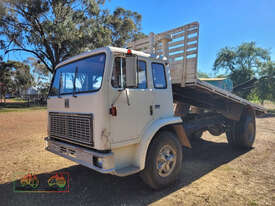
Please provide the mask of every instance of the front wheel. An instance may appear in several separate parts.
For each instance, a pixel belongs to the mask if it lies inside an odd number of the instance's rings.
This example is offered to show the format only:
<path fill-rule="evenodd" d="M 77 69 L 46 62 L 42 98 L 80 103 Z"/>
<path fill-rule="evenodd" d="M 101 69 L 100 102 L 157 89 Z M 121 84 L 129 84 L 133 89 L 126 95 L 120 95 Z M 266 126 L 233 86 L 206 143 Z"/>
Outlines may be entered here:
<path fill-rule="evenodd" d="M 182 166 L 182 148 L 180 143 L 175 134 L 169 131 L 162 131 L 156 135 L 152 141 L 148 149 L 147 154 L 145 168 L 141 173 L 141 177 L 144 182 L 152 188 L 157 190 L 166 187 L 171 184 L 175 182 L 179 176 L 180 171 Z"/>

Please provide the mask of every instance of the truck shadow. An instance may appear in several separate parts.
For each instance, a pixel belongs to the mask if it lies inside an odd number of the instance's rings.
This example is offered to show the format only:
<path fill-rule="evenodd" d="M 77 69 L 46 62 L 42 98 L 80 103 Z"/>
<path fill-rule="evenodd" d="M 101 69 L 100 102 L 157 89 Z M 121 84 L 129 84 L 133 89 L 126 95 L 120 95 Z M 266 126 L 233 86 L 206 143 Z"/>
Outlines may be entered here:
<path fill-rule="evenodd" d="M 140 179 L 138 174 L 122 178 L 110 175 L 104 175 L 93 171 L 83 166 L 78 165 L 52 172 L 68 172 L 70 175 L 70 188 L 68 193 L 15 193 L 12 191 L 13 183 L 8 183 L 0 185 L 0 191 L 2 202 L 6 205 L 16 205 L 20 203 L 20 205 L 87 205 L 147 205 L 160 199 L 179 189 L 184 187 L 220 166 L 240 156 L 249 151 L 250 150 L 234 150 L 227 144 L 202 140 L 197 142 L 193 142 L 193 149 L 184 149 L 184 166 L 183 166 L 179 181 L 174 185 L 160 191 L 154 191 L 147 187 Z M 49 175 L 47 174 L 38 174 L 37 176 L 40 182 L 47 182 Z"/>

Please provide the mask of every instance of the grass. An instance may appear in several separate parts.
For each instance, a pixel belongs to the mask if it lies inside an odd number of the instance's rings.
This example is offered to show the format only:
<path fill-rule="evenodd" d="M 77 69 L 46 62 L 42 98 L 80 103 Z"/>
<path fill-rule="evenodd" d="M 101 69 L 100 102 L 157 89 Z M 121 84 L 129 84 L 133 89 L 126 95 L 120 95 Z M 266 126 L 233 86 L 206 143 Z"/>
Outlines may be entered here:
<path fill-rule="evenodd" d="M 265 100 L 263 105 L 260 106 L 262 106 L 267 109 L 267 112 L 271 114 L 275 114 L 275 102 L 270 101 L 266 100 Z M 258 101 L 250 101 L 253 103 L 259 104 L 260 105 L 260 102 Z"/>
<path fill-rule="evenodd" d="M 0 113 L 13 112 L 20 112 L 27 111 L 38 110 L 42 110 L 47 108 L 46 106 L 28 105 L 27 102 L 23 101 L 16 101 L 15 99 L 12 101 L 10 101 L 4 104 L 5 103 L 0 103 Z"/>
<path fill-rule="evenodd" d="M 0 107 L 0 113 L 13 112 L 22 112 L 26 111 L 39 110 L 43 110 L 47 109 L 47 107 L 33 106 L 29 107 L 23 108 L 4 108 Z"/>
<path fill-rule="evenodd" d="M 254 201 L 249 201 L 248 204 L 248 206 L 258 206 L 258 204 L 253 200 Z"/>
<path fill-rule="evenodd" d="M 27 102 L 27 101 L 20 98 L 11 98 L 13 99 L 9 99 L 5 101 L 12 102 L 18 103 L 18 102 L 22 103 Z"/>

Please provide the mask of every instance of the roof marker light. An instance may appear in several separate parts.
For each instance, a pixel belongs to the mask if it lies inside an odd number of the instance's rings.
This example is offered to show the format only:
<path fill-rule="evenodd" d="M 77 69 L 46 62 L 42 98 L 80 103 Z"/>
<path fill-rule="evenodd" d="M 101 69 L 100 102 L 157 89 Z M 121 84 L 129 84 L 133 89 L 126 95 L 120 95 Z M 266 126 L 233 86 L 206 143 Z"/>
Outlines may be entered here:
<path fill-rule="evenodd" d="M 129 55 L 133 53 L 132 52 L 129 48 L 127 51 L 127 55 L 128 53 Z"/>

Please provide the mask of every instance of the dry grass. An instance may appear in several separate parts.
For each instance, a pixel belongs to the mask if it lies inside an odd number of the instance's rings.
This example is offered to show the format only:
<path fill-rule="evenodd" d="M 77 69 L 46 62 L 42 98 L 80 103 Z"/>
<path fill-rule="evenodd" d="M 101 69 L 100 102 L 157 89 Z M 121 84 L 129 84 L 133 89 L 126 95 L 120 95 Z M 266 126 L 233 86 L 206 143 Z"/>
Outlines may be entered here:
<path fill-rule="evenodd" d="M 250 206 L 263 205 L 275 206 L 275 154 L 274 150 L 275 146 L 275 118 L 264 118 L 260 119 L 257 119 L 257 138 L 255 144 L 255 148 L 233 159 L 225 164 L 221 165 L 211 172 L 209 172 L 186 187 L 181 188 L 172 194 L 154 203 L 154 205 L 180 205 L 185 202 L 185 205 L 246 205 Z M 226 142 L 223 134 L 221 137 L 214 137 L 207 133 L 204 136 L 204 140 L 219 142 Z M 225 154 L 221 153 L 219 155 L 223 156 Z"/>
<path fill-rule="evenodd" d="M 47 112 L 42 110 L 42 111 L 14 112 L 0 114 L 0 155 L 1 159 L 0 164 L 0 183 L 14 180 L 15 178 L 19 178 L 22 173 L 26 174 L 27 172 L 38 173 L 43 172 L 52 171 L 52 163 L 47 160 L 54 161 L 56 160 L 64 160 L 55 156 L 47 153 L 44 149 L 44 139 L 47 135 Z M 69 164 L 65 165 L 60 164 L 60 168 Z M 51 157 L 49 160 L 48 156 Z"/>
<path fill-rule="evenodd" d="M 48 205 L 52 204 L 59 205 L 145 205 L 149 204 L 158 205 L 246 205 L 250 206 L 263 205 L 275 206 L 275 118 L 265 118 L 257 119 L 257 137 L 254 149 L 247 151 L 232 150 L 226 143 L 225 135 L 214 137 L 205 132 L 202 141 L 193 143 L 193 150 L 184 149 L 184 166 L 178 184 L 159 192 L 152 191 L 143 184 L 137 175 L 124 178 L 99 174 L 87 168 L 77 165 L 72 162 L 47 152 L 44 149 L 44 138 L 47 134 L 47 111 L 31 111 L 27 112 L 0 113 L 0 205 Z M 66 171 L 71 173 L 71 188 L 68 194 L 49 194 L 45 193 L 37 194 L 20 194 L 12 192 L 12 181 L 20 178 L 25 174 L 31 172 L 38 175 L 41 181 L 45 181 L 42 174 L 54 171 Z"/>
<path fill-rule="evenodd" d="M 265 101 L 263 106 L 271 113 L 275 113 L 275 103 L 269 101 Z"/>
<path fill-rule="evenodd" d="M 275 103 L 270 101 L 265 101 L 263 106 L 267 109 L 274 110 L 275 110 Z"/>

